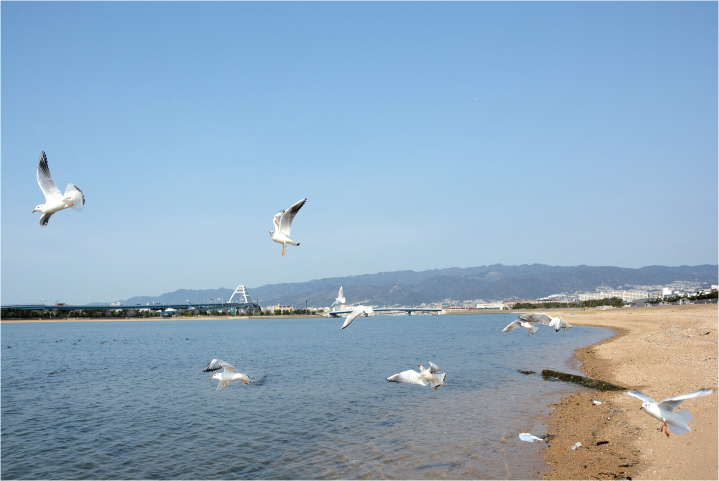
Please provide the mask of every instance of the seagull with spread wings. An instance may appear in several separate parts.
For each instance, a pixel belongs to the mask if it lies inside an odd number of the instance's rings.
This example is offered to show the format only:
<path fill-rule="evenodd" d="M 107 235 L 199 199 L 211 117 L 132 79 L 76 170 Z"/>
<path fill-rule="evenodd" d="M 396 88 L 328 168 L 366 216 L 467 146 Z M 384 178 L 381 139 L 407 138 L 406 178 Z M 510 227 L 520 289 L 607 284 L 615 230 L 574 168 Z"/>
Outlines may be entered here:
<path fill-rule="evenodd" d="M 354 308 L 352 312 L 346 317 L 341 329 L 344 329 L 350 325 L 357 318 L 362 315 L 366 317 L 374 313 L 373 307 L 360 305 Z"/>
<path fill-rule="evenodd" d="M 539 327 L 532 324 L 533 323 L 527 322 L 519 319 L 512 322 L 501 331 L 504 333 L 512 331 L 518 328 L 523 327 L 527 330 L 528 335 L 531 334 L 535 334 L 539 329 Z"/>
<path fill-rule="evenodd" d="M 676 396 L 657 402 L 650 397 L 638 390 L 623 393 L 637 398 L 643 401 L 640 408 L 646 413 L 663 423 L 660 432 L 664 432 L 669 438 L 669 426 L 675 434 L 681 435 L 692 431 L 687 423 L 694 420 L 691 413 L 688 409 L 684 409 L 674 412 L 681 404 L 685 400 L 708 395 L 714 392 L 712 389 L 702 389 L 691 393 Z"/>
<path fill-rule="evenodd" d="M 391 376 L 386 379 L 388 382 L 409 383 L 423 385 L 430 383 L 435 390 L 440 386 L 443 386 L 446 378 L 446 373 L 441 373 L 441 369 L 437 365 L 430 361 L 429 362 L 429 368 L 425 368 L 421 365 L 419 365 L 420 372 L 412 370 L 407 370 Z"/>
<path fill-rule="evenodd" d="M 32 213 L 39 211 L 43 214 L 40 219 L 40 224 L 43 228 L 48 224 L 49 218 L 55 213 L 70 207 L 81 212 L 85 203 L 85 198 L 83 193 L 78 187 L 73 184 L 68 184 L 65 191 L 64 196 L 60 191 L 51 176 L 45 152 L 41 153 L 39 164 L 37 171 L 37 181 L 45 197 L 45 203 L 37 205 Z"/>
<path fill-rule="evenodd" d="M 532 323 L 537 323 L 549 326 L 554 328 L 556 333 L 561 329 L 568 330 L 574 327 L 565 321 L 560 317 L 552 317 L 545 313 L 535 313 L 528 315 L 520 315 L 519 319 L 525 322 Z"/>
<path fill-rule="evenodd" d="M 223 369 L 223 371 L 214 374 L 209 380 L 216 379 L 220 381 L 217 387 L 216 391 L 221 391 L 227 387 L 231 383 L 229 382 L 240 380 L 246 385 L 250 382 L 250 378 L 245 374 L 241 373 L 232 365 L 224 361 L 217 359 L 212 359 L 203 370 L 203 372 L 210 372 Z"/>
<path fill-rule="evenodd" d="M 275 227 L 275 231 L 270 231 L 270 235 L 272 240 L 283 245 L 282 256 L 286 255 L 287 244 L 298 246 L 301 244 L 290 239 L 291 224 L 294 218 L 302 206 L 306 203 L 307 199 L 305 198 L 294 204 L 286 210 L 281 210 L 275 214 L 273 221 Z"/>
<path fill-rule="evenodd" d="M 337 297 L 333 303 L 332 306 L 333 307 L 338 304 L 345 304 L 346 299 L 345 299 L 343 290 L 343 286 L 340 286 L 339 292 Z"/>

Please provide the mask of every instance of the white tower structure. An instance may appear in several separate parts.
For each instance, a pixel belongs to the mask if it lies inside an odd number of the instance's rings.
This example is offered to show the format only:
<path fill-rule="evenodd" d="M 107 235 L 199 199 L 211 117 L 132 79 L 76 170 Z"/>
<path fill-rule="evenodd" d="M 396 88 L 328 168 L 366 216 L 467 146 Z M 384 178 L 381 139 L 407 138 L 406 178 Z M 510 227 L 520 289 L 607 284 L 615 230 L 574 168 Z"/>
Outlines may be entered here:
<path fill-rule="evenodd" d="M 231 303 L 234 295 L 239 294 L 240 300 L 236 301 L 236 302 L 248 304 L 252 303 L 249 293 L 244 285 L 239 285 L 234 292 L 228 301 L 228 303 Z"/>

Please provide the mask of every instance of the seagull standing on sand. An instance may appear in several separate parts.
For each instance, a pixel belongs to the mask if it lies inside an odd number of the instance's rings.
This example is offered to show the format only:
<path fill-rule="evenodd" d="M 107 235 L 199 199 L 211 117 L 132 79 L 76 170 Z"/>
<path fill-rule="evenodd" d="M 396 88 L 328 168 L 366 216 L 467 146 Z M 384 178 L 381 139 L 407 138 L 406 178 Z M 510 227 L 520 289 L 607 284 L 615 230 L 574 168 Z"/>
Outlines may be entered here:
<path fill-rule="evenodd" d="M 520 320 L 531 323 L 537 323 L 549 326 L 554 328 L 556 333 L 561 329 L 568 330 L 572 328 L 573 326 L 569 324 L 560 317 L 552 317 L 545 313 L 534 313 L 536 314 L 524 315 L 520 315 Z"/>
<path fill-rule="evenodd" d="M 675 434 L 681 435 L 692 431 L 687 422 L 693 421 L 693 417 L 690 411 L 686 409 L 674 412 L 681 404 L 685 400 L 708 395 L 714 392 L 712 389 L 702 389 L 694 392 L 665 399 L 657 403 L 655 400 L 638 390 L 624 393 L 633 396 L 643 401 L 642 406 L 639 408 L 656 419 L 663 422 L 660 432 L 664 432 L 669 438 L 669 426 Z"/>
<path fill-rule="evenodd" d="M 528 335 L 531 334 L 535 334 L 539 329 L 539 327 L 535 326 L 529 322 L 524 321 L 519 319 L 512 322 L 508 325 L 502 330 L 503 333 L 512 331 L 520 327 L 524 327 L 527 331 Z"/>
<path fill-rule="evenodd" d="M 354 308 L 352 312 L 346 317 L 341 329 L 345 329 L 347 327 L 356 319 L 361 315 L 367 316 L 374 313 L 373 309 L 372 307 L 360 305 Z"/>
<path fill-rule="evenodd" d="M 432 387 L 436 390 L 438 386 L 443 386 L 443 383 L 446 378 L 446 373 L 437 374 L 442 370 L 436 365 L 430 361 L 428 370 L 421 365 L 419 365 L 420 372 L 412 370 L 407 370 L 389 377 L 385 380 L 389 382 L 408 383 L 424 385 L 431 383 Z"/>
<path fill-rule="evenodd" d="M 282 256 L 286 255 L 286 250 L 287 244 L 298 246 L 301 244 L 293 241 L 290 238 L 291 225 L 294 218 L 302 206 L 306 203 L 307 199 L 304 198 L 291 206 L 288 210 L 281 210 L 275 214 L 273 221 L 275 227 L 275 231 L 270 231 L 270 235 L 272 240 L 283 245 Z"/>
<path fill-rule="evenodd" d="M 39 211 L 43 214 L 40 219 L 40 224 L 43 228 L 48 224 L 49 218 L 56 212 L 71 207 L 79 211 L 83 209 L 85 202 L 85 198 L 83 193 L 78 187 L 73 184 L 68 184 L 63 196 L 51 176 L 44 150 L 41 154 L 39 164 L 37 171 L 37 180 L 39 185 L 45 196 L 45 203 L 36 206 L 32 213 Z"/>
<path fill-rule="evenodd" d="M 232 365 L 224 361 L 217 359 L 212 359 L 203 370 L 203 372 L 210 372 L 225 368 L 222 372 L 215 373 L 209 380 L 216 379 L 220 381 L 217 387 L 216 391 L 221 391 L 227 387 L 230 382 L 239 380 L 243 382 L 245 385 L 249 383 L 250 379 L 246 374 L 241 373 Z"/>
<path fill-rule="evenodd" d="M 345 299 L 343 291 L 343 287 L 341 286 L 339 290 L 338 296 L 333 303 L 332 306 L 333 307 L 338 304 L 343 304 L 345 303 Z"/>

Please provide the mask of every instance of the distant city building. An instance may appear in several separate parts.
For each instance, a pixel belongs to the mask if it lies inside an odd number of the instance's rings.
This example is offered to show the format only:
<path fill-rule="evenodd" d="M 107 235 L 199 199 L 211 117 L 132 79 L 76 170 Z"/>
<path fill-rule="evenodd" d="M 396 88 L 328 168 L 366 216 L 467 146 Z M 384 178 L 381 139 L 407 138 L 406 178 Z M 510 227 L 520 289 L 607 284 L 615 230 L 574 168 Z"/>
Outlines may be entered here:
<path fill-rule="evenodd" d="M 612 298 L 620 298 L 625 302 L 630 302 L 642 299 L 647 299 L 650 293 L 646 290 L 620 290 L 608 289 L 596 292 L 586 293 L 580 293 L 579 296 L 580 301 L 598 300 Z"/>
<path fill-rule="evenodd" d="M 486 303 L 478 303 L 476 306 L 477 309 L 504 309 L 505 305 L 503 302 L 488 302 Z"/>
<path fill-rule="evenodd" d="M 274 314 L 281 311 L 294 311 L 294 308 L 291 306 L 283 306 L 279 303 L 278 302 L 277 306 L 269 306 L 265 308 L 265 311 L 269 312 L 272 314 Z"/>

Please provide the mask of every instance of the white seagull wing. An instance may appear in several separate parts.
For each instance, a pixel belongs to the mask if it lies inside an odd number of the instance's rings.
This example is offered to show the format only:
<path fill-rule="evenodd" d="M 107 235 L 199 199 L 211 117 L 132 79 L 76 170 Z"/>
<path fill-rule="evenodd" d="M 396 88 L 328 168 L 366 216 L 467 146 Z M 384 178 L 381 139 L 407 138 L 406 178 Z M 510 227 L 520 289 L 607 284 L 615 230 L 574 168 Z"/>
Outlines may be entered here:
<path fill-rule="evenodd" d="M 48 224 L 49 220 L 49 219 L 52 215 L 52 213 L 45 213 L 40 217 L 40 221 L 39 221 L 41 226 L 44 227 Z"/>
<path fill-rule="evenodd" d="M 358 306 L 347 316 L 341 328 L 341 329 L 345 329 L 347 327 L 356 319 L 361 315 L 364 313 L 364 306 Z"/>
<path fill-rule="evenodd" d="M 41 153 L 37 174 L 37 181 L 46 198 L 46 201 L 62 198 L 62 195 L 56 184 L 51 176 L 45 152 Z"/>
<path fill-rule="evenodd" d="M 419 384 L 424 386 L 428 384 L 421 376 L 418 372 L 411 370 L 407 370 L 389 377 L 387 379 L 388 382 L 406 383 Z"/>
<path fill-rule="evenodd" d="M 628 395 L 629 395 L 637 398 L 645 402 L 653 403 L 656 404 L 656 401 L 651 398 L 640 391 L 638 390 L 634 390 L 636 391 L 626 392 L 623 394 Z"/>
<path fill-rule="evenodd" d="M 280 233 L 280 222 L 282 215 L 284 212 L 284 210 L 280 210 L 280 211 L 276 213 L 273 219 L 273 223 L 275 228 L 275 233 L 278 234 Z"/>
<path fill-rule="evenodd" d="M 441 372 L 441 370 L 437 365 L 430 361 L 428 361 L 430 369 L 430 373 L 434 374 L 435 373 Z"/>
<path fill-rule="evenodd" d="M 550 325 L 552 318 L 545 313 L 535 313 L 528 315 L 520 315 L 519 319 L 531 323 L 539 323 L 545 325 Z"/>
<path fill-rule="evenodd" d="M 659 402 L 658 405 L 661 410 L 669 411 L 669 412 L 673 411 L 680 406 L 682 402 L 688 399 L 709 395 L 709 394 L 713 393 L 713 389 L 702 389 L 688 394 L 680 395 L 665 399 Z"/>
<path fill-rule="evenodd" d="M 217 392 L 224 390 L 225 388 L 229 386 L 230 382 L 229 380 L 222 380 L 224 381 L 220 381 L 216 389 Z"/>
<path fill-rule="evenodd" d="M 306 203 L 307 199 L 306 198 L 299 201 L 294 204 L 288 209 L 282 213 L 279 219 L 279 226 L 278 231 L 287 236 L 291 235 L 290 234 L 292 221 L 302 206 Z M 277 219 L 277 216 L 274 217 Z"/>
<path fill-rule="evenodd" d="M 503 333 L 512 331 L 520 327 L 521 327 L 521 322 L 523 322 L 519 320 L 515 320 L 505 327 L 502 331 Z"/>
<path fill-rule="evenodd" d="M 84 207 L 85 203 L 85 199 L 84 194 L 76 185 L 72 184 L 68 184 L 65 191 L 64 197 L 68 203 L 72 204 L 72 208 L 76 210 L 81 211 Z"/>
<path fill-rule="evenodd" d="M 217 359 L 212 359 L 203 370 L 203 372 L 209 372 L 217 370 L 224 368 L 225 372 L 240 373 L 235 367 L 228 363 L 224 361 Z"/>

